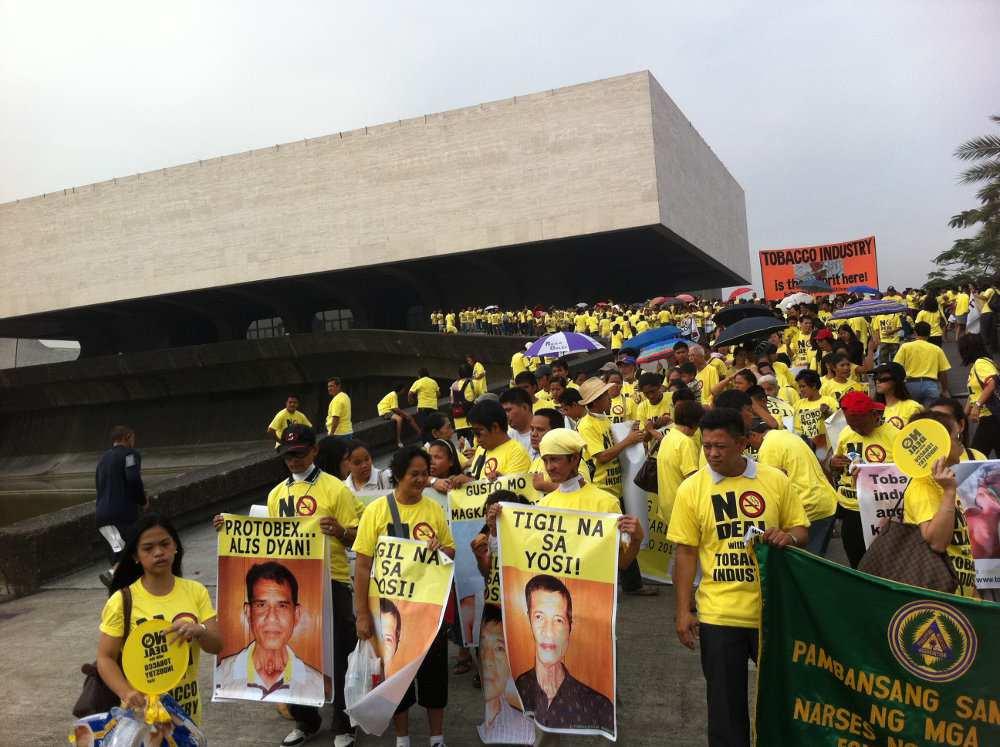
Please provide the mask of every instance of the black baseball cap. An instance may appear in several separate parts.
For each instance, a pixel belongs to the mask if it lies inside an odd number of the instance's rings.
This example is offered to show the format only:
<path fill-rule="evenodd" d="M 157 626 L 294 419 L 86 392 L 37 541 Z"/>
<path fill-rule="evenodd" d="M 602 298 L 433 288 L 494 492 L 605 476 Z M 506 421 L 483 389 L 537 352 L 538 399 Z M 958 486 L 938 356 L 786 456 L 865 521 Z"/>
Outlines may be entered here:
<path fill-rule="evenodd" d="M 279 454 L 283 456 L 287 454 L 299 456 L 309 451 L 316 443 L 316 435 L 313 429 L 307 426 L 300 424 L 291 424 L 282 433 L 281 444 L 278 450 Z"/>
<path fill-rule="evenodd" d="M 890 362 L 888 363 L 880 364 L 873 369 L 873 374 L 876 378 L 881 375 L 888 373 L 897 381 L 905 381 L 906 377 L 905 369 L 901 364 L 894 362 Z"/>

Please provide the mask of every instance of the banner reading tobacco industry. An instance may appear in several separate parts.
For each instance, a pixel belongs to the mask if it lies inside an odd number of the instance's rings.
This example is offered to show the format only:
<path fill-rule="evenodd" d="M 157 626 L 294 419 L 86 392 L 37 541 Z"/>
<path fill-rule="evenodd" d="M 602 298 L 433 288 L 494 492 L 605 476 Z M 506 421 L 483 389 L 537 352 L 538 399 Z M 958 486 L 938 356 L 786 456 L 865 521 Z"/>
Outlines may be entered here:
<path fill-rule="evenodd" d="M 224 644 L 215 666 L 213 701 L 236 699 L 291 703 L 318 706 L 329 700 L 329 679 L 323 672 L 332 672 L 332 612 L 329 582 L 328 544 L 316 518 L 262 518 L 225 514 L 222 530 L 218 534 L 218 573 L 217 612 Z"/>
<path fill-rule="evenodd" d="M 504 503 L 498 524 L 502 610 L 508 659 L 523 708 L 544 731 L 602 735 L 612 740 L 616 738 L 615 622 L 619 533 L 616 514 L 593 513 Z M 552 682 L 562 682 L 551 699 L 545 693 Z"/>
<path fill-rule="evenodd" d="M 1000 707 L 997 700 L 997 664 L 1000 660 L 1000 606 L 899 584 L 852 570 L 798 549 L 777 550 L 759 542 L 754 547 L 760 567 L 763 604 L 761 650 L 757 688 L 756 745 L 799 747 L 866 745 L 909 747 L 919 745 L 1000 745 Z"/>
<path fill-rule="evenodd" d="M 455 566 L 455 585 L 464 646 L 475 647 L 479 639 L 479 625 L 483 610 L 485 582 L 470 546 L 471 541 L 482 529 L 485 523 L 485 503 L 491 492 L 506 490 L 525 495 L 531 475 L 518 474 L 501 476 L 495 481 L 483 480 L 471 482 L 449 491 L 447 512 L 456 547 Z"/>
<path fill-rule="evenodd" d="M 878 275 L 875 240 L 874 235 L 860 239 L 836 244 L 760 251 L 760 258 L 764 295 L 767 300 L 779 300 L 789 293 L 801 290 L 824 293 L 846 293 L 849 286 L 864 285 L 878 288 Z"/>
<path fill-rule="evenodd" d="M 347 710 L 351 719 L 369 734 L 381 735 L 390 722 L 394 712 L 414 678 L 440 628 L 453 579 L 454 564 L 444 553 L 429 550 L 426 542 L 385 536 L 381 536 L 375 549 L 369 591 L 369 607 L 373 616 L 375 631 L 372 641 L 382 662 L 384 680 Z"/>

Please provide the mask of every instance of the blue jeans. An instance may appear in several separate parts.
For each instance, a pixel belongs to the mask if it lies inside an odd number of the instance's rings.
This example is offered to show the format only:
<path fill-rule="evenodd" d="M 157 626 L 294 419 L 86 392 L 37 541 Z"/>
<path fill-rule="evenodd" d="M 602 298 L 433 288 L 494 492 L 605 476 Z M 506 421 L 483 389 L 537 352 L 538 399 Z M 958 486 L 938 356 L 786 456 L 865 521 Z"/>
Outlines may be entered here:
<path fill-rule="evenodd" d="M 808 529 L 809 537 L 805 550 L 822 557 L 826 555 L 832 528 L 836 518 L 835 514 L 828 517 L 812 522 Z"/>
<path fill-rule="evenodd" d="M 933 400 L 939 397 L 941 392 L 940 385 L 937 381 L 932 381 L 926 380 L 916 381 L 906 380 L 906 387 L 912 398 L 925 407 Z"/>

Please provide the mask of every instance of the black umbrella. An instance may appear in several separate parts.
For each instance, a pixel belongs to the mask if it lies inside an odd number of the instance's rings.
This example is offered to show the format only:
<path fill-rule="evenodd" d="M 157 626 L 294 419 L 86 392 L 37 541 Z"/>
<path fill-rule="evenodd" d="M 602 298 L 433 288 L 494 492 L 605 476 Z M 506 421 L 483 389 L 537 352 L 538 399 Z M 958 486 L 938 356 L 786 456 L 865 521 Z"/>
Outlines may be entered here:
<path fill-rule="evenodd" d="M 740 343 L 754 341 L 767 338 L 772 332 L 780 332 L 787 328 L 787 322 L 771 317 L 750 317 L 736 322 L 730 326 L 726 327 L 715 342 L 715 346 L 729 346 Z"/>
<path fill-rule="evenodd" d="M 769 307 L 762 304 L 748 304 L 737 304 L 731 307 L 724 308 L 714 315 L 713 320 L 717 326 L 727 327 L 742 319 L 754 317 L 774 317 L 774 311 Z"/>

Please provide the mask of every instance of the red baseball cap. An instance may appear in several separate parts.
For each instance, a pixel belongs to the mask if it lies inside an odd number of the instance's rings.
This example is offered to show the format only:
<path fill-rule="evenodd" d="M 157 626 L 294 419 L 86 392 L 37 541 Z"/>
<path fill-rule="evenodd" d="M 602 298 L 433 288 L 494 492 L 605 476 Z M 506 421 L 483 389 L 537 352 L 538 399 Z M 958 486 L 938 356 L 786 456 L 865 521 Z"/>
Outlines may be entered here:
<path fill-rule="evenodd" d="M 840 400 L 840 406 L 845 414 L 862 415 L 877 411 L 881 411 L 885 408 L 884 404 L 876 402 L 868 395 L 859 391 L 851 391 L 844 394 Z"/>
<path fill-rule="evenodd" d="M 818 340 L 830 338 L 832 337 L 832 333 L 829 329 L 824 327 L 816 332 L 815 337 Z"/>

